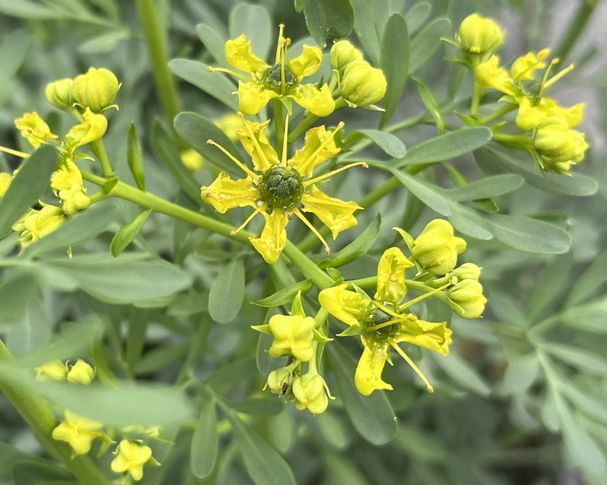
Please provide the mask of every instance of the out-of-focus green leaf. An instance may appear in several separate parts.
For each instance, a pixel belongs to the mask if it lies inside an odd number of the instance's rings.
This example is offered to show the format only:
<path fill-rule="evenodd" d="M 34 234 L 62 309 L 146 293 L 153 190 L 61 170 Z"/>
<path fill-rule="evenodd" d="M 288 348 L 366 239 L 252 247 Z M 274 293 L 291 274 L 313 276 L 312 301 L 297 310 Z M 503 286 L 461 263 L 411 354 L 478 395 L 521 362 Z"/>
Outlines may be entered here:
<path fill-rule="evenodd" d="M 364 439 L 375 445 L 379 445 L 387 443 L 395 436 L 397 429 L 395 418 L 390 404 L 383 391 L 377 391 L 366 397 L 361 395 L 354 386 L 355 361 L 338 343 L 334 343 L 327 348 L 331 364 L 331 368 L 336 375 L 337 388 L 346 411 L 354 427 Z"/>
<path fill-rule="evenodd" d="M 266 59 L 270 52 L 275 30 L 267 11 L 263 6 L 244 3 L 239 3 L 231 10 L 229 20 L 229 29 L 231 38 L 235 38 L 243 34 L 251 40 L 253 52 L 262 59 Z"/>
<path fill-rule="evenodd" d="M 396 442 L 407 454 L 412 456 L 416 459 L 425 462 L 439 462 L 445 459 L 448 455 L 448 451 L 432 438 L 429 434 L 414 426 L 401 423 L 396 436 Z"/>
<path fill-rule="evenodd" d="M 414 34 L 425 24 L 429 17 L 433 6 L 426 2 L 415 1 L 411 6 L 405 13 L 405 17 L 409 31 L 410 35 Z"/>
<path fill-rule="evenodd" d="M 555 257 L 545 269 L 541 276 L 536 280 L 537 282 L 529 298 L 527 309 L 527 320 L 532 323 L 537 321 L 553 304 L 559 300 L 568 285 L 573 261 L 572 254 L 570 253 L 557 257 Z"/>
<path fill-rule="evenodd" d="M 223 65 L 227 65 L 225 60 L 224 47 L 226 40 L 225 38 L 209 25 L 205 23 L 201 23 L 196 26 L 196 31 L 200 39 L 218 64 Z"/>
<path fill-rule="evenodd" d="M 385 75 L 387 83 L 386 93 L 382 102 L 385 110 L 382 116 L 380 125 L 383 126 L 391 119 L 400 101 L 404 91 L 409 69 L 409 36 L 405 19 L 401 14 L 396 13 L 389 18 L 382 36 L 380 59 L 380 65 Z"/>
<path fill-rule="evenodd" d="M 326 471 L 330 483 L 354 485 L 366 485 L 368 483 L 363 474 L 359 470 L 357 464 L 353 463 L 336 453 L 325 453 L 322 458 L 326 464 Z"/>
<path fill-rule="evenodd" d="M 554 343 L 542 342 L 540 345 L 541 349 L 549 353 L 556 359 L 558 359 L 572 366 L 590 373 L 601 375 L 607 374 L 607 359 L 603 358 L 599 355 L 595 354 L 584 349 L 568 345 Z"/>
<path fill-rule="evenodd" d="M 354 13 L 354 30 L 365 52 L 371 61 L 373 65 L 379 64 L 380 52 L 380 42 L 379 35 L 375 26 L 374 22 L 370 21 L 372 17 L 372 4 L 373 0 L 351 0 Z"/>
<path fill-rule="evenodd" d="M 350 34 L 352 30 L 354 22 L 354 12 L 350 0 L 324 0 L 321 2 L 314 0 L 302 0 L 303 11 L 307 28 L 314 39 L 323 47 L 327 44 L 327 40 L 338 39 L 344 38 Z"/>
<path fill-rule="evenodd" d="M 146 190 L 145 176 L 143 158 L 140 141 L 139 140 L 135 124 L 131 123 L 128 134 L 127 147 L 127 162 L 134 180 L 139 188 L 144 191 Z"/>
<path fill-rule="evenodd" d="M 540 373 L 540 367 L 538 358 L 536 353 L 533 352 L 527 355 L 520 356 L 510 362 L 507 368 L 500 386 L 498 391 L 504 395 L 518 394 L 525 393 L 529 388 L 537 379 Z"/>
<path fill-rule="evenodd" d="M 236 318 L 244 301 L 245 277 L 244 262 L 240 259 L 234 259 L 217 275 L 210 289 L 208 306 L 209 314 L 217 323 L 228 323 Z"/>
<path fill-rule="evenodd" d="M 567 306 L 577 305 L 591 298 L 601 291 L 601 289 L 607 282 L 607 252 L 604 252 L 596 257 L 584 272 L 580 276 L 572 287 L 567 299 Z"/>
<path fill-rule="evenodd" d="M 206 478 L 211 474 L 214 468 L 218 453 L 219 441 L 216 405 L 215 401 L 208 393 L 202 403 L 199 416 L 192 438 L 192 442 L 190 452 L 190 464 L 193 474 L 198 478 Z"/>
<path fill-rule="evenodd" d="M 303 294 L 307 293 L 312 287 L 312 280 L 303 280 L 287 287 L 281 289 L 265 298 L 253 301 L 252 303 L 258 306 L 270 308 L 288 304 L 288 303 L 292 303 L 294 297 L 300 292 Z"/>
<path fill-rule="evenodd" d="M 496 197 L 513 192 L 523 185 L 524 179 L 520 175 L 514 174 L 505 174 L 486 177 L 471 182 L 466 185 L 446 190 L 445 192 L 448 197 L 458 202 L 467 201 L 472 201 L 485 198 Z"/>
<path fill-rule="evenodd" d="M 130 37 L 130 32 L 124 28 L 119 30 L 113 30 L 91 38 L 85 42 L 78 46 L 78 51 L 83 54 L 89 55 L 96 54 L 104 54 L 116 49 L 119 44 Z"/>
<path fill-rule="evenodd" d="M 47 20 L 70 17 L 66 14 L 62 14 L 56 10 L 48 8 L 38 3 L 28 0 L 20 0 L 18 3 L 10 0 L 0 0 L 0 14 L 28 19 Z"/>
<path fill-rule="evenodd" d="M 603 297 L 583 304 L 583 305 L 568 308 L 561 316 L 564 322 L 571 327 L 580 329 L 588 332 L 602 334 L 607 334 L 607 298 Z"/>
<path fill-rule="evenodd" d="M 284 403 L 277 399 L 264 397 L 260 398 L 253 397 L 239 401 L 229 403 L 230 407 L 237 412 L 240 413 L 256 416 L 274 416 L 280 413 L 284 408 Z"/>
<path fill-rule="evenodd" d="M 410 49 L 409 70 L 410 74 L 413 74 L 428 61 L 441 46 L 440 38 L 448 36 L 451 28 L 451 21 L 446 18 L 438 18 L 429 23 L 416 35 L 412 39 L 410 43 Z"/>
<path fill-rule="evenodd" d="M 491 389 L 485 379 L 479 374 L 477 370 L 466 361 L 460 357 L 455 353 L 451 353 L 447 356 L 436 356 L 434 360 L 447 375 L 462 387 L 482 396 L 489 396 Z"/>

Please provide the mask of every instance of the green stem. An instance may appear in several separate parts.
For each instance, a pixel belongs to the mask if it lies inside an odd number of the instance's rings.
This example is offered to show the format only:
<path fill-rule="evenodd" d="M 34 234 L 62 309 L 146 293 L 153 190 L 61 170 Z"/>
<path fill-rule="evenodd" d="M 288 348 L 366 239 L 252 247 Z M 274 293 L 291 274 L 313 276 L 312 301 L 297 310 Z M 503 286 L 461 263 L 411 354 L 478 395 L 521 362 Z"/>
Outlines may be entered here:
<path fill-rule="evenodd" d="M 88 456 L 77 456 L 73 458 L 71 448 L 65 444 L 51 439 L 51 433 L 57 423 L 53 413 L 49 406 L 37 395 L 31 393 L 22 386 L 18 381 L 0 379 L 0 390 L 30 427 L 43 447 L 52 455 L 61 461 L 72 474 L 82 483 L 93 485 L 107 485 L 111 483 Z M 0 362 L 12 361 L 12 356 L 2 340 L 0 340 Z"/>
<path fill-rule="evenodd" d="M 291 261 L 298 266 L 306 278 L 311 279 L 320 290 L 333 286 L 335 284 L 334 280 L 322 270 L 313 262 L 295 245 L 291 242 L 287 240 L 284 252 Z"/>
<path fill-rule="evenodd" d="M 101 165 L 102 171 L 105 177 L 110 178 L 114 176 L 114 172 L 108 157 L 103 140 L 99 139 L 89 144 L 93 152 L 99 160 Z"/>
<path fill-rule="evenodd" d="M 491 122 L 504 116 L 514 110 L 518 108 L 518 106 L 513 104 L 509 104 L 497 111 L 483 118 L 479 119 L 477 123 L 481 125 L 485 125 Z"/>
<path fill-rule="evenodd" d="M 493 133 L 492 140 L 497 142 L 518 145 L 527 146 L 531 146 L 533 142 L 531 138 L 524 135 L 517 135 L 507 134 Z"/>
<path fill-rule="evenodd" d="M 291 143 L 298 139 L 313 123 L 319 119 L 318 117 L 310 113 L 308 113 L 297 127 L 290 133 L 287 140 Z"/>
<path fill-rule="evenodd" d="M 277 153 L 281 156 L 283 148 L 284 122 L 283 124 L 283 107 L 280 101 L 275 99 L 272 103 L 273 105 L 273 117 L 275 134 L 276 146 Z"/>
<path fill-rule="evenodd" d="M 574 18 L 569 25 L 567 32 L 563 38 L 560 45 L 556 51 L 556 57 L 560 59 L 561 63 L 567 58 L 575 45 L 578 39 L 586 27 L 598 3 L 598 0 L 584 0 L 579 7 Z"/>
<path fill-rule="evenodd" d="M 168 123 L 172 128 L 174 117 L 181 111 L 180 102 L 177 92 L 174 78 L 168 67 L 168 50 L 166 34 L 158 17 L 155 0 L 136 0 L 136 5 L 152 66 L 155 88 L 157 95 L 160 99 Z"/>
<path fill-rule="evenodd" d="M 476 74 L 476 68 L 479 62 L 479 56 L 477 55 L 471 59 L 472 66 L 473 80 L 473 94 L 471 100 L 470 113 L 473 117 L 477 115 L 481 99 L 483 94 L 484 88 L 480 84 L 477 79 Z"/>

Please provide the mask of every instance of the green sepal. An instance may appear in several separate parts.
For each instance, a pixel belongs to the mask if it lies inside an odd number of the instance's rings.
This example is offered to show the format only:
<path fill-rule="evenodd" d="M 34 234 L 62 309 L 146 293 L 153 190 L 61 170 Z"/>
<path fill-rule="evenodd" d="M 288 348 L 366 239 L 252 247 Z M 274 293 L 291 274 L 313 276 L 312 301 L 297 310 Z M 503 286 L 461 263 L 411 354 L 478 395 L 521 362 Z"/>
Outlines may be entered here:
<path fill-rule="evenodd" d="M 333 339 L 328 337 L 327 337 L 321 333 L 315 328 L 313 331 L 314 335 L 314 340 L 320 342 L 325 343 L 333 341 Z"/>
<path fill-rule="evenodd" d="M 263 324 L 261 325 L 253 325 L 250 327 L 254 330 L 267 335 L 273 335 L 270 329 L 270 325 L 268 324 Z"/>
<path fill-rule="evenodd" d="M 297 295 L 295 296 L 290 314 L 293 315 L 304 316 L 305 318 L 305 310 L 304 310 L 302 302 L 301 291 L 298 291 Z"/>
<path fill-rule="evenodd" d="M 362 328 L 358 325 L 354 326 L 351 326 L 346 329 L 337 335 L 338 337 L 353 336 L 358 336 L 362 335 Z"/>

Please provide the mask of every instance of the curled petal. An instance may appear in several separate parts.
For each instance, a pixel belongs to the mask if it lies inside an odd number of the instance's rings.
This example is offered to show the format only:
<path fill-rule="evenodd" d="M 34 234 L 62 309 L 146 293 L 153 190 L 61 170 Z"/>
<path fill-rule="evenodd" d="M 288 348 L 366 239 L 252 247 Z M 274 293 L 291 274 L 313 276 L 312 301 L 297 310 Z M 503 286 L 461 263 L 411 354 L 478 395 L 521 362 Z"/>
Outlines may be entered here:
<path fill-rule="evenodd" d="M 74 148 L 88 144 L 101 138 L 106 132 L 108 124 L 106 117 L 102 114 L 93 113 L 89 108 L 86 109 L 82 116 L 84 121 L 72 127 L 66 135 L 65 138 L 70 147 Z"/>
<path fill-rule="evenodd" d="M 357 221 L 353 214 L 357 210 L 362 208 L 354 202 L 345 202 L 339 199 L 330 197 L 318 189 L 314 186 L 312 186 L 311 192 L 302 196 L 303 211 L 313 213 L 331 230 L 334 241 L 341 232 L 357 225 Z"/>
<path fill-rule="evenodd" d="M 322 290 L 319 294 L 319 302 L 323 308 L 336 318 L 350 326 L 361 326 L 365 318 L 368 313 L 371 302 L 369 297 L 365 294 L 360 293 L 347 289 L 347 283 Z"/>
<path fill-rule="evenodd" d="M 257 75 L 269 67 L 267 63 L 252 52 L 251 41 L 243 34 L 237 38 L 228 40 L 225 45 L 224 52 L 228 64 L 235 68 L 249 73 L 253 75 Z"/>
<path fill-rule="evenodd" d="M 355 384 L 359 392 L 363 395 L 367 396 L 376 390 L 393 390 L 393 387 L 388 383 L 382 380 L 381 376 L 386 362 L 389 360 L 389 347 L 387 342 L 377 342 L 361 338 L 364 348 L 363 352 L 358 363 L 355 374 Z"/>
<path fill-rule="evenodd" d="M 276 92 L 266 89 L 252 82 L 249 83 L 239 82 L 238 91 L 239 105 L 239 109 L 242 113 L 253 116 L 258 114 L 266 105 L 270 100 L 279 96 Z"/>
<path fill-rule="evenodd" d="M 270 119 L 262 123 L 246 121 L 245 119 L 243 128 L 241 128 L 236 132 L 243 146 L 251 157 L 256 170 L 260 171 L 264 171 L 274 165 L 279 163 L 278 157 L 275 150 L 269 142 L 267 134 L 267 129 Z"/>
<path fill-rule="evenodd" d="M 402 321 L 399 333 L 394 340 L 397 342 L 408 342 L 428 349 L 439 353 L 443 355 L 448 355 L 449 351 L 449 347 L 452 341 L 452 330 L 447 327 L 445 322 L 438 323 L 436 322 L 429 322 L 417 319 Z"/>
<path fill-rule="evenodd" d="M 226 173 L 221 172 L 215 180 L 210 186 L 201 188 L 201 195 L 204 200 L 209 203 L 219 212 L 223 214 L 232 208 L 249 206 L 256 207 L 256 202 L 259 198 L 258 190 L 253 187 L 252 181 L 248 178 L 236 180 L 232 180 Z"/>
<path fill-rule="evenodd" d="M 396 303 L 401 301 L 405 295 L 407 290 L 405 283 L 405 270 L 415 265 L 401 252 L 400 248 L 392 247 L 384 252 L 381 258 L 378 266 L 376 299 L 382 302 L 387 301 Z"/>
<path fill-rule="evenodd" d="M 334 132 L 327 131 L 325 126 L 319 126 L 306 131 L 304 144 L 302 148 L 296 151 L 295 155 L 288 161 L 289 165 L 296 169 L 303 177 L 311 177 L 315 167 L 332 158 L 340 152 L 340 148 L 336 146 L 334 139 Z"/>
<path fill-rule="evenodd" d="M 321 65 L 323 56 L 320 48 L 314 46 L 304 45 L 302 54 L 289 62 L 289 67 L 298 80 L 311 76 L 317 72 Z"/>
<path fill-rule="evenodd" d="M 286 231 L 286 227 L 288 223 L 288 215 L 283 211 L 275 208 L 271 214 L 263 213 L 265 224 L 264 228 L 259 238 L 249 238 L 251 243 L 254 247 L 268 264 L 274 264 L 278 259 L 286 243 L 287 236 Z"/>
<path fill-rule="evenodd" d="M 319 117 L 325 117 L 330 115 L 335 109 L 335 103 L 328 85 L 324 84 L 320 89 L 311 84 L 300 84 L 292 95 L 295 102 L 303 108 L 307 110 L 312 114 Z"/>

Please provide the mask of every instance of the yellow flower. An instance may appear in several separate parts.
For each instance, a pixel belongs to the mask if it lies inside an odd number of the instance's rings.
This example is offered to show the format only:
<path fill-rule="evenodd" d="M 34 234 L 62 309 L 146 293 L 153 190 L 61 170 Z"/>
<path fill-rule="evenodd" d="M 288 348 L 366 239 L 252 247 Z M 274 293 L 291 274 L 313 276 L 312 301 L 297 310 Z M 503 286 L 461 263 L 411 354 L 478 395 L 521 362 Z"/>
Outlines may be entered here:
<path fill-rule="evenodd" d="M 481 271 L 480 267 L 473 263 L 465 263 L 460 266 L 454 269 L 450 274 L 450 276 L 455 278 L 459 281 L 468 280 L 478 280 L 480 277 Z"/>
<path fill-rule="evenodd" d="M 307 317 L 300 315 L 273 315 L 269 321 L 269 330 L 275 338 L 269 350 L 269 354 L 273 359 L 285 355 L 290 355 L 299 360 L 306 362 L 310 360 L 313 355 L 313 351 L 315 320 L 311 317 Z"/>
<path fill-rule="evenodd" d="M 345 69 L 341 81 L 341 94 L 346 101 L 352 105 L 359 107 L 365 107 L 379 101 L 384 97 L 387 87 L 387 82 L 382 70 L 378 68 L 373 68 L 370 64 L 362 60 L 350 62 Z"/>
<path fill-rule="evenodd" d="M 398 248 L 393 247 L 385 251 L 378 265 L 377 290 L 373 299 L 358 288 L 348 289 L 348 283 L 322 290 L 319 295 L 319 302 L 324 309 L 350 327 L 342 335 L 360 334 L 363 347 L 363 351 L 355 372 L 355 384 L 360 394 L 369 395 L 374 391 L 383 389 L 391 390 L 392 386 L 382 379 L 383 368 L 390 359 L 390 349 L 394 350 L 405 360 L 424 382 L 428 391 L 432 392 L 433 388 L 421 371 L 398 344 L 404 342 L 420 346 L 444 355 L 448 354 L 452 331 L 446 327 L 446 322 L 437 323 L 422 321 L 407 310 L 411 305 L 433 294 L 428 293 L 407 302 L 402 301 L 406 294 L 405 271 L 413 265 Z"/>
<path fill-rule="evenodd" d="M 152 450 L 149 446 L 141 444 L 135 441 L 125 440 L 121 440 L 116 451 L 116 456 L 111 463 L 111 468 L 114 473 L 129 473 L 133 480 L 138 481 L 142 479 L 143 475 L 143 469 L 144 465 L 152 460 Z"/>
<path fill-rule="evenodd" d="M 283 36 L 284 27 L 281 23 L 276 53 L 275 64 L 271 66 L 253 53 L 251 43 L 244 34 L 235 39 L 228 40 L 225 45 L 225 56 L 228 64 L 238 70 L 247 73 L 248 77 L 230 70 L 219 68 L 208 68 L 212 71 L 226 72 L 240 79 L 238 87 L 239 111 L 249 115 L 256 115 L 272 98 L 290 98 L 314 115 L 321 117 L 327 116 L 333 112 L 335 105 L 331 92 L 327 84 L 317 87 L 313 84 L 302 84 L 302 80 L 316 73 L 320 67 L 322 60 L 322 52 L 320 48 L 307 45 L 303 46 L 303 54 L 290 60 L 287 51 L 291 40 Z"/>
<path fill-rule="evenodd" d="M 543 122 L 538 128 L 534 140 L 534 147 L 538 154 L 542 163 L 543 168 L 565 174 L 569 172 L 572 165 L 576 164 L 583 160 L 588 147 L 584 134 L 576 130 L 569 128 L 567 121 L 564 117 L 550 117 Z"/>
<path fill-rule="evenodd" d="M 551 117 L 559 117 L 565 120 L 569 128 L 574 128 L 582 122 L 585 108 L 584 103 L 579 103 L 568 108 L 560 106 L 554 99 L 547 97 L 541 97 L 537 102 L 524 96 L 519 102 L 518 112 L 516 119 L 516 123 L 518 127 L 526 131 L 530 131 L 535 129 L 547 119 Z"/>
<path fill-rule="evenodd" d="M 88 144 L 101 138 L 106 132 L 108 123 L 104 115 L 94 113 L 87 107 L 82 116 L 83 118 L 82 122 L 72 127 L 65 136 L 65 139 L 69 150 L 73 150 L 78 147 Z"/>
<path fill-rule="evenodd" d="M 518 81 L 523 80 L 534 80 L 535 71 L 546 68 L 546 60 L 550 54 L 550 49 L 544 49 L 536 53 L 530 52 L 516 59 L 511 66 L 511 74 L 514 80 Z"/>
<path fill-rule="evenodd" d="M 68 110 L 72 109 L 74 102 L 72 94 L 73 80 L 74 79 L 66 78 L 48 84 L 45 90 L 45 94 L 48 102 L 59 109 L 64 110 Z"/>
<path fill-rule="evenodd" d="M 251 207 L 256 209 L 234 233 L 240 231 L 260 212 L 266 223 L 259 238 L 250 238 L 251 243 L 268 264 L 272 264 L 277 261 L 286 243 L 286 227 L 291 215 L 297 216 L 323 243 L 328 253 L 328 244 L 301 212 L 311 212 L 330 228 L 334 239 L 340 232 L 357 225 L 353 213 L 361 208 L 354 202 L 346 202 L 327 196 L 315 184 L 335 174 L 362 163 L 354 163 L 310 179 L 316 167 L 334 156 L 340 151 L 333 139 L 336 133 L 344 126 L 341 122 L 335 130 L 329 132 L 322 126 L 311 129 L 306 133 L 304 146 L 287 160 L 287 146 L 283 149 L 281 159 L 270 144 L 266 132 L 269 122 L 259 123 L 244 120 L 244 127 L 238 133 L 241 143 L 252 158 L 253 171 L 212 140 L 207 141 L 224 153 L 246 174 L 246 178 L 233 180 L 223 171 L 210 186 L 200 188 L 202 197 L 221 213 L 237 207 Z M 287 140 L 288 118 L 283 139 Z"/>
<path fill-rule="evenodd" d="M 457 262 L 458 254 L 462 253 L 466 248 L 466 242 L 461 238 L 454 236 L 454 230 L 452 226 L 448 221 L 441 219 L 435 219 L 428 224 L 414 242 L 411 253 L 413 258 L 426 270 L 436 275 L 444 275 L 453 269 Z"/>
<path fill-rule="evenodd" d="M 51 187 L 56 193 L 61 200 L 64 213 L 68 216 L 85 209 L 90 205 L 90 199 L 87 195 L 84 187 L 81 173 L 77 166 L 71 158 L 67 158 L 62 163 L 59 169 L 52 174 L 51 179 Z"/>
<path fill-rule="evenodd" d="M 291 366 L 286 366 L 275 370 L 269 373 L 266 383 L 267 387 L 269 387 L 272 393 L 282 396 L 288 393 L 291 389 L 292 379 L 293 370 Z"/>
<path fill-rule="evenodd" d="M 502 67 L 501 68 L 499 56 L 494 55 L 485 61 L 478 64 L 475 68 L 475 75 L 479 83 L 484 86 L 493 88 L 511 96 L 515 96 L 516 85 L 514 85 L 514 81 L 506 69 Z"/>
<path fill-rule="evenodd" d="M 351 62 L 363 60 L 363 54 L 352 43 L 347 40 L 341 40 L 334 43 L 330 52 L 330 63 L 332 68 L 338 71 L 341 75 L 345 69 Z"/>
<path fill-rule="evenodd" d="M 6 172 L 0 172 L 0 198 L 4 197 L 4 196 L 11 184 L 13 176 L 10 174 Z"/>
<path fill-rule="evenodd" d="M 63 210 L 57 206 L 49 205 L 44 205 L 41 210 L 32 209 L 12 226 L 13 230 L 20 233 L 19 238 L 21 246 L 24 248 L 54 231 L 65 221 L 65 216 Z"/>
<path fill-rule="evenodd" d="M 52 430 L 52 438 L 58 441 L 63 441 L 68 443 L 72 448 L 75 454 L 80 455 L 85 455 L 90 451 L 93 440 L 103 435 L 100 431 L 103 425 L 101 423 L 81 417 L 70 411 L 66 410 L 64 414 L 65 420 Z"/>
<path fill-rule="evenodd" d="M 113 72 L 105 68 L 96 68 L 90 67 L 86 74 L 81 74 L 74 79 L 71 92 L 74 102 L 84 108 L 89 109 L 94 112 L 100 112 L 113 106 L 114 101 L 120 88 L 120 83 Z"/>
<path fill-rule="evenodd" d="M 196 150 L 192 149 L 188 149 L 180 152 L 180 157 L 183 164 L 189 171 L 195 172 L 201 170 L 204 164 L 204 158 Z"/>
<path fill-rule="evenodd" d="M 54 360 L 35 368 L 37 380 L 49 380 L 62 381 L 66 379 L 67 374 L 68 370 L 66 364 L 58 360 Z"/>
<path fill-rule="evenodd" d="M 15 120 L 15 125 L 18 130 L 20 130 L 21 134 L 30 144 L 34 148 L 36 148 L 50 140 L 57 139 L 57 135 L 53 134 L 45 121 L 41 118 L 37 112 L 33 112 L 29 113 L 25 113 L 22 117 Z"/>
<path fill-rule="evenodd" d="M 70 368 L 67 374 L 67 378 L 68 382 L 75 383 L 83 385 L 87 385 L 91 383 L 95 375 L 95 371 L 93 367 L 85 361 L 78 359 L 76 363 Z"/>
<path fill-rule="evenodd" d="M 471 279 L 464 279 L 456 284 L 451 288 L 447 292 L 450 303 L 452 303 L 451 308 L 462 317 L 471 319 L 480 317 L 484 310 L 487 300 L 483 293 L 483 287 L 477 280 Z"/>
<path fill-rule="evenodd" d="M 326 391 L 326 384 L 323 378 L 318 373 L 308 372 L 308 373 L 295 379 L 292 386 L 293 394 L 296 400 L 296 407 L 300 410 L 308 409 L 311 413 L 316 415 L 324 413 L 328 406 L 328 397 Z"/>
<path fill-rule="evenodd" d="M 460 25 L 458 39 L 461 48 L 472 54 L 483 54 L 495 51 L 504 42 L 504 32 L 496 21 L 490 18 L 483 17 L 475 13 L 470 15 L 464 19 Z"/>

